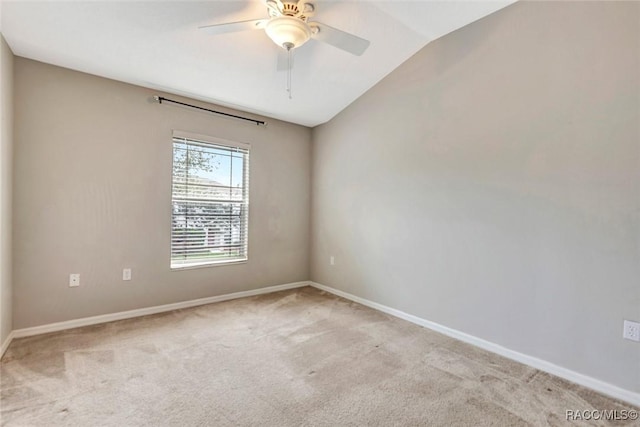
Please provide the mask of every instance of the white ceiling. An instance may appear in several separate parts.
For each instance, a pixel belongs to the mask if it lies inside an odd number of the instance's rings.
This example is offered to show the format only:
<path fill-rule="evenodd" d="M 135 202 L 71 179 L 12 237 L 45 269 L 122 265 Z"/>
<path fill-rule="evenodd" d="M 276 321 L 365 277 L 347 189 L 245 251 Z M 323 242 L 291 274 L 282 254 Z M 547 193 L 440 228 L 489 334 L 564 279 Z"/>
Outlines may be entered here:
<path fill-rule="evenodd" d="M 286 71 L 277 71 L 278 48 L 262 30 L 210 36 L 199 30 L 198 26 L 267 17 L 266 6 L 262 0 L 212 1 L 18 1 L 2 0 L 1 31 L 16 55 L 117 80 L 178 94 L 307 126 L 315 126 L 329 120 L 429 42 L 514 2 L 514 0 L 476 1 L 339 1 L 315 0 L 316 12 L 313 19 L 372 41 L 369 49 L 360 57 L 353 56 L 334 47 L 312 40 L 297 50 L 294 61 L 292 99 L 285 93 Z"/>

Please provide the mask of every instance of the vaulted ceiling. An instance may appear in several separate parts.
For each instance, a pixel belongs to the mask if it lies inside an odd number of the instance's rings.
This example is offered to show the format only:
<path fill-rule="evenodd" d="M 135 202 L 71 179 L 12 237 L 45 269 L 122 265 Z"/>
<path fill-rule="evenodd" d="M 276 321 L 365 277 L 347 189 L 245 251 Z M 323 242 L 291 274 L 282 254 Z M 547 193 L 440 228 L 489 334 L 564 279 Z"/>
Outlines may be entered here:
<path fill-rule="evenodd" d="M 1 32 L 16 55 L 113 79 L 182 95 L 307 126 L 315 126 L 329 120 L 429 42 L 511 4 L 513 0 L 489 1 L 419 1 L 342 1 L 314 0 L 316 11 L 312 19 L 370 40 L 371 44 L 363 56 L 355 56 L 322 42 L 311 40 L 294 52 L 291 100 L 286 91 L 287 71 L 276 66 L 284 51 L 272 42 L 262 30 L 241 32 L 210 36 L 197 28 L 205 25 L 268 17 L 264 1 L 136 1 L 12 1 L 2 0 Z"/>

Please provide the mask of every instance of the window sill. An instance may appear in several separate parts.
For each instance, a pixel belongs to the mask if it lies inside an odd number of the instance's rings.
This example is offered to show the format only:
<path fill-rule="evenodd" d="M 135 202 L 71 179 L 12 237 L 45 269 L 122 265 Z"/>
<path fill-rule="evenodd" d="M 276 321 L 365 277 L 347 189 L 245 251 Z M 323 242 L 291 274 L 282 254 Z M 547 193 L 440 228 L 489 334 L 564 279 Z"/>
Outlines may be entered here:
<path fill-rule="evenodd" d="M 212 267 L 229 266 L 229 265 L 246 264 L 248 261 L 248 259 L 237 259 L 239 260 L 219 261 L 213 262 L 207 261 L 209 262 L 191 263 L 187 264 L 171 265 L 170 270 L 173 271 L 177 271 L 191 269 L 196 269 Z"/>

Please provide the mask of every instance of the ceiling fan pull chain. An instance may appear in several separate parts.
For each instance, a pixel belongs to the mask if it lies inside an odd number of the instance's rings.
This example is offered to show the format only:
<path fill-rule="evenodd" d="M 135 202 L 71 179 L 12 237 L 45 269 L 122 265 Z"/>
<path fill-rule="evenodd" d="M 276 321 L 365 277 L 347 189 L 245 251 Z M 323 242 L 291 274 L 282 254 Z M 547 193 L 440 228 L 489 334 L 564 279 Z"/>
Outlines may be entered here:
<path fill-rule="evenodd" d="M 287 49 L 287 57 L 288 61 L 287 74 L 287 90 L 289 97 L 289 99 L 292 99 L 292 83 L 291 85 L 292 79 L 292 53 L 293 49 L 291 45 L 289 44 L 285 44 L 285 48 Z"/>

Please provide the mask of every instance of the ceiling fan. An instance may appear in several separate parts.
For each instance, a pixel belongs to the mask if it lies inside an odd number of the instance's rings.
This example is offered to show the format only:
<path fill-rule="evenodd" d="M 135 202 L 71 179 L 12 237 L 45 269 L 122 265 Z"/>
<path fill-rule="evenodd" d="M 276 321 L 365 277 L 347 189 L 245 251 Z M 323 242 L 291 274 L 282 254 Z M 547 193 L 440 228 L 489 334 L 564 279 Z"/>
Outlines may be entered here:
<path fill-rule="evenodd" d="M 308 21 L 315 13 L 315 5 L 304 0 L 266 0 L 268 18 L 203 26 L 199 28 L 212 35 L 249 30 L 257 30 L 264 29 L 267 35 L 280 47 L 288 51 L 298 48 L 312 38 L 326 43 L 357 56 L 362 55 L 369 46 L 369 41 L 316 21 Z"/>

